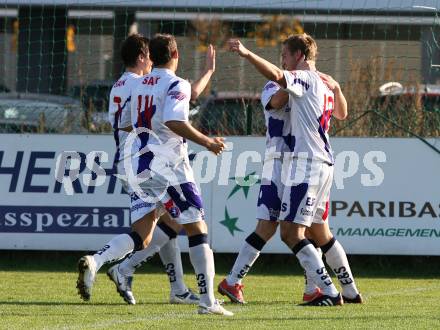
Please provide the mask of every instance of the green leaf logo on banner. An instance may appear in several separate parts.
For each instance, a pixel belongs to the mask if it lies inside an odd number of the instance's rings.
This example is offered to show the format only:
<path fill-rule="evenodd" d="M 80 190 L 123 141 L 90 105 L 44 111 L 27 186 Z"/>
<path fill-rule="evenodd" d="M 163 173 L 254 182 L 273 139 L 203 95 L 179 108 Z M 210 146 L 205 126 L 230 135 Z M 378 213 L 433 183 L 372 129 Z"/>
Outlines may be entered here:
<path fill-rule="evenodd" d="M 244 177 L 232 177 L 228 179 L 233 180 L 237 183 L 234 187 L 230 194 L 229 193 L 228 199 L 233 196 L 236 192 L 242 189 L 244 194 L 247 199 L 249 191 L 249 190 L 253 185 L 258 184 L 262 181 L 254 174 L 257 172 L 253 172 L 248 175 Z"/>
<path fill-rule="evenodd" d="M 255 185 L 260 183 L 261 181 L 256 174 L 256 172 L 252 172 L 244 177 L 232 177 L 228 179 L 233 180 L 237 183 L 236 184 L 227 198 L 228 201 L 234 194 L 240 190 L 243 190 L 244 195 L 247 200 L 249 192 L 251 187 Z M 225 207 L 225 217 L 220 223 L 227 228 L 231 235 L 234 236 L 235 232 L 242 232 L 244 231 L 237 227 L 237 221 L 240 219 L 237 217 L 230 217 L 228 210 L 226 205 Z"/>
<path fill-rule="evenodd" d="M 227 207 L 225 207 L 225 219 L 219 222 L 223 225 L 228 229 L 232 236 L 234 236 L 235 231 L 242 232 L 244 231 L 242 230 L 236 226 L 236 224 L 238 220 L 238 218 L 231 218 L 228 212 Z"/>

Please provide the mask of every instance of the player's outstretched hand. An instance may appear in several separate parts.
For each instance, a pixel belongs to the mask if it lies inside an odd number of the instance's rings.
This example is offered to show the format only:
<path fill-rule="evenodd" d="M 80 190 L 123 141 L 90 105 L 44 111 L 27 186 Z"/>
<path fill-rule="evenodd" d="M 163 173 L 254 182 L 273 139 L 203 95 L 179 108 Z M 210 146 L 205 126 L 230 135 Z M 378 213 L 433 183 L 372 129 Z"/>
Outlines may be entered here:
<path fill-rule="evenodd" d="M 216 138 L 212 138 L 210 143 L 207 147 L 207 149 L 217 155 L 221 154 L 221 153 L 225 148 L 225 142 L 224 144 L 225 139 L 222 137 L 214 137 Z"/>
<path fill-rule="evenodd" d="M 240 56 L 244 57 L 248 55 L 249 55 L 249 50 L 245 47 L 243 45 L 238 39 L 229 39 L 228 41 L 229 51 L 238 53 Z"/>
<path fill-rule="evenodd" d="M 215 70 L 216 58 L 216 52 L 214 46 L 211 44 L 209 44 L 206 55 L 205 66 L 205 71 L 210 71 L 214 72 Z"/>
<path fill-rule="evenodd" d="M 320 77 L 330 90 L 334 91 L 335 89 L 340 88 L 340 86 L 338 82 L 333 79 L 330 75 L 325 74 L 321 72 L 318 72 L 318 73 Z"/>

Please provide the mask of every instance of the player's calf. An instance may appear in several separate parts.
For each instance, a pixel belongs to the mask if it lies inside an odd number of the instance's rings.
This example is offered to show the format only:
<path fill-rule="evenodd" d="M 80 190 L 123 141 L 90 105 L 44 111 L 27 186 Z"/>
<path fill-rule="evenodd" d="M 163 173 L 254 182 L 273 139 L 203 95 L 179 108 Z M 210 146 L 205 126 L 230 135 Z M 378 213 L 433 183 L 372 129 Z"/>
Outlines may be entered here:
<path fill-rule="evenodd" d="M 259 235 L 255 232 L 252 232 L 246 239 L 243 245 L 229 274 L 226 279 L 227 284 L 231 286 L 235 286 L 236 284 L 241 285 L 241 282 L 248 273 L 255 262 L 259 256 L 261 251 L 267 242 Z"/>
<path fill-rule="evenodd" d="M 326 245 L 321 246 L 322 252 L 326 256 L 326 260 L 327 264 L 331 267 L 337 278 L 342 288 L 342 293 L 343 297 L 347 298 L 346 301 L 362 301 L 362 297 L 360 295 L 355 283 L 347 257 L 345 251 L 340 243 L 333 237 L 325 244 Z"/>

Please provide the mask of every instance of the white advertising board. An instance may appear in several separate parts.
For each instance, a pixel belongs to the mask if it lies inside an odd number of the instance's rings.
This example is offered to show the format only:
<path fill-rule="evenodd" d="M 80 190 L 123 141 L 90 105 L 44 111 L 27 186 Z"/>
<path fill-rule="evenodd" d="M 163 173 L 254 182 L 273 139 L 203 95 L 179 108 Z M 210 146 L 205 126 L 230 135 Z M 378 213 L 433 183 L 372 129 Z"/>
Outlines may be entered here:
<path fill-rule="evenodd" d="M 77 250 L 94 250 L 99 248 L 114 235 L 130 229 L 129 200 L 118 181 L 112 174 L 114 143 L 111 135 L 88 136 L 82 135 L 21 135 L 1 134 L 0 159 L 0 249 Z M 334 233 L 350 254 L 358 254 L 440 255 L 440 155 L 416 139 L 366 138 L 333 138 L 332 143 L 336 158 L 334 181 L 331 196 L 329 222 Z M 243 186 L 243 177 L 256 181 L 261 171 L 264 152 L 264 137 L 229 137 L 233 147 L 217 158 L 193 144 L 193 168 L 202 191 L 212 247 L 217 252 L 238 252 L 245 238 L 256 228 L 255 216 L 259 185 Z M 73 151 L 80 154 L 78 180 L 68 181 L 69 169 L 75 166 L 66 161 L 66 154 Z M 290 253 L 277 236 L 265 246 L 263 253 Z M 59 167 L 65 162 L 66 183 L 56 181 L 57 159 Z M 98 166 L 96 159 L 96 151 L 102 151 Z M 180 241 L 185 251 L 186 239 L 181 237 Z M 430 141 L 440 146 L 440 139 Z M 98 184 L 89 184 L 98 177 Z M 73 194 L 67 194 L 69 185 Z"/>

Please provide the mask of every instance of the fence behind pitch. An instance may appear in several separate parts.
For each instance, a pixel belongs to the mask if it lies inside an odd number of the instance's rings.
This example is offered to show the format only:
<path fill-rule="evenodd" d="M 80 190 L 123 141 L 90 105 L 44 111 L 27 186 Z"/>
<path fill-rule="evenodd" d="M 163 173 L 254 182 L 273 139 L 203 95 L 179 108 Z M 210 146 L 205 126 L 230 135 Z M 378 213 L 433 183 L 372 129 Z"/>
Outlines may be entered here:
<path fill-rule="evenodd" d="M 202 4 L 198 1 L 190 0 L 181 5 L 173 1 L 147 2 L 126 0 L 89 2 L 83 1 L 69 5 L 57 0 L 27 2 L 10 0 L 0 5 L 0 91 L 20 92 L 22 101 L 17 104 L 0 99 L 0 125 L 2 132 L 27 132 L 96 133 L 109 132 L 110 128 L 105 122 L 109 91 L 113 82 L 123 70 L 118 54 L 120 43 L 128 34 L 137 31 L 149 36 L 157 32 L 171 33 L 177 36 L 181 58 L 178 74 L 192 80 L 199 76 L 204 66 L 204 52 L 209 42 L 217 47 L 217 70 L 208 89 L 197 105 L 199 111 L 192 119 L 194 124 L 205 133 L 227 135 L 262 135 L 265 129 L 262 112 L 258 102 L 258 95 L 265 81 L 251 66 L 226 50 L 226 41 L 231 37 L 240 37 L 248 47 L 275 63 L 279 64 L 280 42 L 290 34 L 307 32 L 317 40 L 319 48 L 318 68 L 340 81 L 349 103 L 350 116 L 347 122 L 333 122 L 332 134 L 342 136 L 438 136 L 440 132 L 440 94 L 428 92 L 420 84 L 436 84 L 440 75 L 437 65 L 440 58 L 440 51 L 435 36 L 438 31 L 437 9 L 414 5 L 412 1 L 394 0 L 378 6 L 370 2 L 334 1 L 319 2 L 287 1 L 275 4 L 266 0 L 254 2 L 224 0 Z M 398 81 L 404 86 L 416 86 L 416 91 L 405 96 L 379 96 L 379 86 L 390 81 Z M 43 103 L 52 94 L 65 96 L 62 100 Z M 38 94 L 38 100 L 29 101 L 28 93 Z M 32 108 L 40 109 L 30 115 Z"/>

